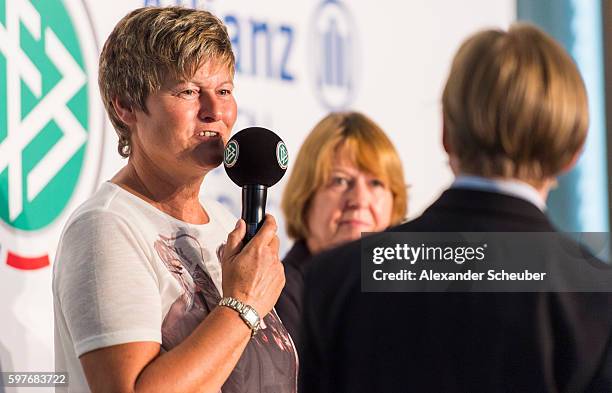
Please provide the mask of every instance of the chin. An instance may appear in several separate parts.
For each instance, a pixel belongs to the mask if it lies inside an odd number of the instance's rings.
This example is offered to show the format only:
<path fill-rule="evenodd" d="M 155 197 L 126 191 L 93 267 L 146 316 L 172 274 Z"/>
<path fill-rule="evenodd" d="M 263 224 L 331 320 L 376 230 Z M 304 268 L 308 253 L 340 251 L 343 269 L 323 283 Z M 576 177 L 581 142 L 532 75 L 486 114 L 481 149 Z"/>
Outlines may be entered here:
<path fill-rule="evenodd" d="M 221 165 L 223 161 L 223 154 L 224 150 L 223 143 L 219 137 L 218 139 L 209 143 L 202 143 L 198 145 L 194 152 L 198 163 L 201 166 L 208 169 L 213 169 Z"/>
<path fill-rule="evenodd" d="M 341 237 L 340 235 L 336 240 L 336 244 L 338 245 L 350 242 L 361 238 L 361 231 L 353 230 L 352 231 L 344 233 Z"/>

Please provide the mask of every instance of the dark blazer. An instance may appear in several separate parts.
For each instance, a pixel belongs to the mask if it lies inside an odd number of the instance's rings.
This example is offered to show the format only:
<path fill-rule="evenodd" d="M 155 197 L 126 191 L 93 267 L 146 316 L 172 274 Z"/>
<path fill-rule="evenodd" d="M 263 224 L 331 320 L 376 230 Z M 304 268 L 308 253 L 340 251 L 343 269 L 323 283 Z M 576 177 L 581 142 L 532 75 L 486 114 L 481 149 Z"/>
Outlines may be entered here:
<path fill-rule="evenodd" d="M 360 245 L 358 241 L 315 257 L 305 282 L 304 317 L 300 383 L 302 393 L 417 392 L 612 392 L 612 368 L 610 345 L 612 326 L 612 293 L 362 293 L 360 289 Z M 524 200 L 496 193 L 452 188 L 447 191 L 417 219 L 391 230 L 404 232 L 468 231 L 472 232 L 555 231 L 546 217 L 538 208 Z"/>
<path fill-rule="evenodd" d="M 304 278 L 304 273 L 310 262 L 311 254 L 303 240 L 300 240 L 295 242 L 282 261 L 285 269 L 285 273 L 286 283 L 275 306 L 276 311 L 286 329 L 290 334 L 294 342 L 296 348 L 300 349 L 300 339 L 299 335 L 300 331 Z"/>

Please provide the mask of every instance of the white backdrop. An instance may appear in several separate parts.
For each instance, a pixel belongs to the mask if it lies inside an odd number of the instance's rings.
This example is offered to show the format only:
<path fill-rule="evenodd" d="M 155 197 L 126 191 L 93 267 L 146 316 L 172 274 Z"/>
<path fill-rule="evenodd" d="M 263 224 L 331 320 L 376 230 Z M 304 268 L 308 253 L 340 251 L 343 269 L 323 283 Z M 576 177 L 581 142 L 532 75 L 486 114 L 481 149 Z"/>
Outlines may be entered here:
<path fill-rule="evenodd" d="M 453 54 L 462 40 L 477 29 L 494 26 L 505 27 L 516 17 L 514 0 L 438 0 L 397 2 L 393 0 L 295 1 L 269 0 L 161 1 L 161 5 L 179 4 L 210 9 L 227 22 L 239 63 L 235 92 L 240 114 L 234 131 L 256 124 L 275 130 L 286 142 L 292 160 L 307 132 L 332 108 L 364 111 L 382 126 L 400 151 L 409 185 L 409 215 L 413 217 L 425 208 L 452 179 L 441 146 L 440 95 Z M 101 182 L 110 178 L 124 163 L 116 152 L 116 135 L 103 116 L 97 90 L 96 60 L 101 46 L 117 21 L 130 10 L 144 5 L 146 1 L 0 0 L 0 193 L 0 368 L 4 371 L 53 371 L 53 328 L 50 262 L 65 219 Z M 205 181 L 202 194 L 222 200 L 235 214 L 240 215 L 240 190 L 225 178 L 223 170 L 214 171 Z M 283 182 L 269 191 L 268 211 L 281 218 L 278 209 Z M 291 243 L 283 236 L 283 252 Z M 59 210 L 47 218 L 46 211 Z"/>

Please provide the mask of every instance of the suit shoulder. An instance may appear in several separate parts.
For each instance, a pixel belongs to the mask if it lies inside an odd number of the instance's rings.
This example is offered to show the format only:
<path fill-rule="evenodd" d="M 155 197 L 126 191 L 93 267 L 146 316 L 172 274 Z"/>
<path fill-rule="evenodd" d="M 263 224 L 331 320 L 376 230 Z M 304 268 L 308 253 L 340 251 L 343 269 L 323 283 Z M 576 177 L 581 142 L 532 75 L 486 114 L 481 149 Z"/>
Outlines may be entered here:
<path fill-rule="evenodd" d="M 339 283 L 358 282 L 360 275 L 360 265 L 361 251 L 360 240 L 356 240 L 342 246 L 322 252 L 313 257 L 310 265 L 306 273 L 306 280 L 314 287 L 323 288 L 327 287 L 331 289 L 338 287 Z"/>

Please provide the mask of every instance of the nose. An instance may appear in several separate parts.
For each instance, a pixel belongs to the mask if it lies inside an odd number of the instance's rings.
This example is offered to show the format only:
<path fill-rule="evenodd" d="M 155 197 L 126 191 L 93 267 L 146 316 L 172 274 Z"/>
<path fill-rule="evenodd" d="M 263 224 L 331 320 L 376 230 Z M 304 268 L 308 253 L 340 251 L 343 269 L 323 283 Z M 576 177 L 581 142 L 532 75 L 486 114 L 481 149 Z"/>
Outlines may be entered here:
<path fill-rule="evenodd" d="M 221 119 L 223 115 L 223 108 L 219 98 L 216 95 L 216 94 L 204 91 L 200 96 L 200 107 L 198 115 L 199 119 L 206 123 L 215 122 Z"/>
<path fill-rule="evenodd" d="M 364 178 L 357 178 L 354 182 L 352 186 L 347 190 L 347 207 L 355 209 L 364 208 L 368 206 L 371 200 L 372 195 L 367 183 Z"/>

